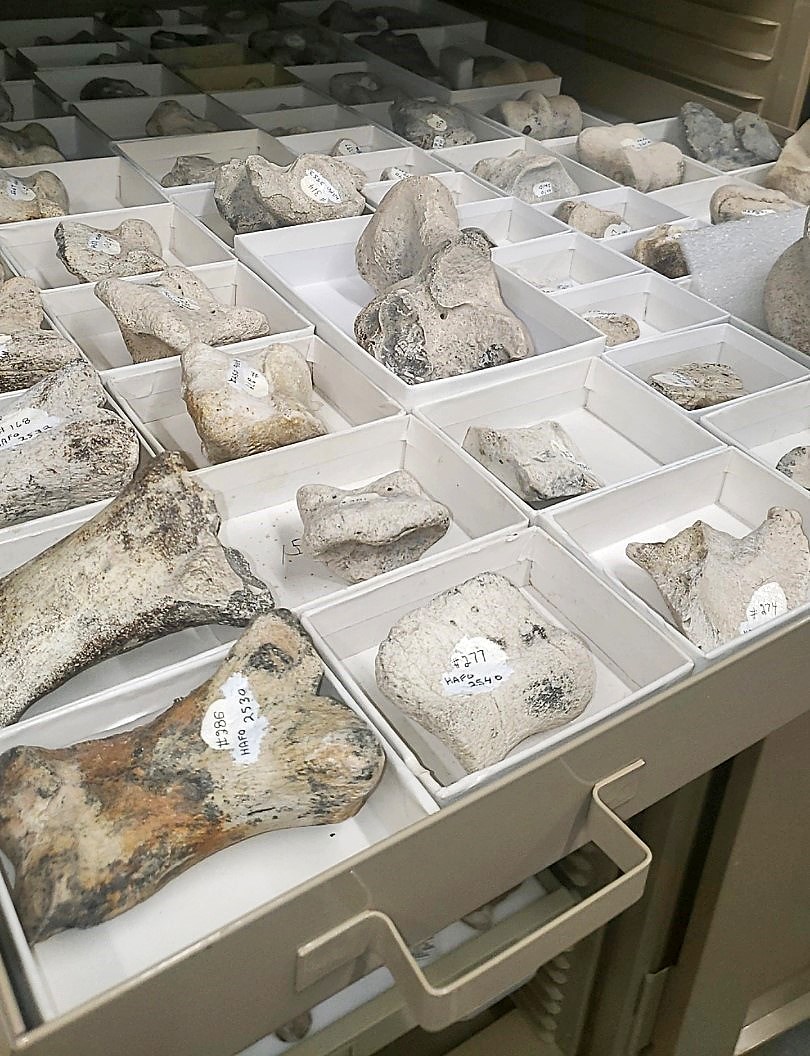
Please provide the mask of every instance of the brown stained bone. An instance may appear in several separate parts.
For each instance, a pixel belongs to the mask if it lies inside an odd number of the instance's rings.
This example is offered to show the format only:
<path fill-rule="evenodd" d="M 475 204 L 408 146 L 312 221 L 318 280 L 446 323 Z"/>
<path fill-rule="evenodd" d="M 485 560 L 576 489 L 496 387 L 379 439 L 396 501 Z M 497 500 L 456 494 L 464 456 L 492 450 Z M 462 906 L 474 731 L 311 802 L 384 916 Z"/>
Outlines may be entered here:
<path fill-rule="evenodd" d="M 213 677 L 149 723 L 131 731 L 55 750 L 24 746 L 0 756 L 0 847 L 15 867 L 14 901 L 30 942 L 41 941 L 65 929 L 93 927 L 144 901 L 177 875 L 208 856 L 250 836 L 286 828 L 340 823 L 357 813 L 376 786 L 384 766 L 384 754 L 370 726 L 343 703 L 317 694 L 324 668 L 311 643 L 291 614 L 285 611 L 258 617 L 235 645 Z"/>
<path fill-rule="evenodd" d="M 217 537 L 220 519 L 213 496 L 188 474 L 178 453 L 156 457 L 111 503 L 85 525 L 0 580 L 0 684 L 5 688 L 0 703 L 0 726 L 12 723 L 34 702 L 89 666 L 165 635 L 191 627 L 216 623 L 243 626 L 259 613 L 274 607 L 268 588 L 252 575 L 240 552 L 224 548 Z"/>

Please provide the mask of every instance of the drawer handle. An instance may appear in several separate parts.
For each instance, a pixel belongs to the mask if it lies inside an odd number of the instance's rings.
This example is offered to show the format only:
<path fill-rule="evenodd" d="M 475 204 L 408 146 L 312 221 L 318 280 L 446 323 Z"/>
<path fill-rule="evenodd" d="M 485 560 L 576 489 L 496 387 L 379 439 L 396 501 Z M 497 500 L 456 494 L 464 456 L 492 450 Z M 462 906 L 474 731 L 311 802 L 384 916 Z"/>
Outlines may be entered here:
<path fill-rule="evenodd" d="M 421 969 L 392 919 L 386 913 L 367 909 L 298 949 L 297 986 L 301 991 L 339 968 L 369 953 L 375 953 L 392 973 L 401 995 L 418 1024 L 428 1030 L 437 1031 L 472 1014 L 504 995 L 544 964 L 608 922 L 638 900 L 643 893 L 652 858 L 651 851 L 612 809 L 632 798 L 639 769 L 645 764 L 640 760 L 599 782 L 593 786 L 585 826 L 586 837 L 604 852 L 622 872 L 618 878 L 479 965 L 444 986 L 434 986 Z"/>

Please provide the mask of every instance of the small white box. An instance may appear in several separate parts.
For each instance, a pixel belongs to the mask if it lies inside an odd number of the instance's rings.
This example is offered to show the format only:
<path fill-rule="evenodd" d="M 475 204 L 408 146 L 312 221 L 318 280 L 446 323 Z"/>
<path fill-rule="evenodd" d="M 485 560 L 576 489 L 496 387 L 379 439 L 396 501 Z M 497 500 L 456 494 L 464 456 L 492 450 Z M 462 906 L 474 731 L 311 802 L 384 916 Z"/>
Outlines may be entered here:
<path fill-rule="evenodd" d="M 494 124 L 508 136 L 512 137 L 525 134 L 518 130 L 514 129 L 491 116 L 491 112 L 501 103 L 508 101 L 517 101 L 529 90 L 529 86 L 525 86 L 513 85 L 496 86 L 474 90 L 475 98 L 466 97 L 463 102 L 464 109 L 476 113 L 483 119 Z M 603 127 L 609 124 L 601 118 L 582 112 L 582 127 Z M 547 148 L 552 149 L 557 140 L 553 139 L 540 140 L 535 136 L 529 136 L 544 143 Z M 547 96 L 558 95 L 558 91 L 543 91 Z M 473 92 L 464 94 L 471 97 Z"/>
<path fill-rule="evenodd" d="M 266 132 L 255 129 L 183 136 L 148 138 L 113 143 L 116 150 L 158 183 L 170 172 L 179 156 L 194 155 L 206 157 L 216 162 L 226 162 L 236 157 L 244 160 L 247 156 L 257 154 L 279 164 L 288 164 L 295 157 Z M 196 185 L 186 185 L 176 188 L 163 188 L 167 195 L 171 196 L 175 193 Z M 214 184 L 210 181 L 200 185 L 210 187 Z"/>
<path fill-rule="evenodd" d="M 576 196 L 569 200 L 586 203 L 603 210 L 613 212 L 621 216 L 623 224 L 627 224 L 630 232 L 641 233 L 656 226 L 685 218 L 677 210 L 654 200 L 649 196 L 630 188 L 617 187 L 612 189 Z M 560 206 L 559 200 L 545 204 L 538 204 L 535 208 L 551 215 L 555 215 Z M 610 242 L 623 236 L 621 234 L 609 235 L 600 241 Z"/>
<path fill-rule="evenodd" d="M 283 146 L 297 156 L 309 153 L 314 154 L 330 154 L 337 143 L 343 139 L 350 139 L 360 147 L 360 153 L 372 153 L 394 149 L 400 149 L 408 146 L 406 141 L 385 129 L 369 124 L 362 124 L 358 122 L 354 127 L 303 134 L 280 136 L 279 141 Z M 341 159 L 351 163 L 357 155 L 348 153 Z"/>
<path fill-rule="evenodd" d="M 732 368 L 740 378 L 747 394 L 754 393 L 780 386 L 808 376 L 808 366 L 786 356 L 772 346 L 742 331 L 730 323 L 703 327 L 645 342 L 638 347 L 634 343 L 605 350 L 605 358 L 616 366 L 646 383 L 651 374 L 675 370 L 691 362 L 721 363 Z M 705 414 L 706 410 L 686 412 L 697 417 Z"/>
<path fill-rule="evenodd" d="M 416 413 L 461 446 L 471 426 L 501 429 L 522 428 L 550 420 L 556 421 L 572 439 L 585 463 L 608 487 L 658 471 L 663 466 L 688 459 L 721 446 L 712 436 L 658 395 L 596 357 L 539 371 L 530 376 L 514 379 L 424 405 Z M 531 521 L 537 518 L 536 509 L 502 484 Z"/>
<path fill-rule="evenodd" d="M 107 157 L 113 154 L 108 138 L 93 127 L 73 114 L 59 117 L 45 118 L 37 122 L 50 131 L 57 143 L 57 148 L 67 160 L 81 160 Z M 19 132 L 29 122 L 25 121 L 4 122 L 3 127 Z"/>
<path fill-rule="evenodd" d="M 75 221 L 105 230 L 115 229 L 126 219 L 140 219 L 149 223 L 160 237 L 165 265 L 190 267 L 232 259 L 230 252 L 199 223 L 169 202 L 161 204 L 85 214 Z M 81 280 L 67 270 L 57 256 L 54 231 L 63 218 L 50 218 L 0 226 L 0 246 L 17 271 L 32 278 L 42 290 L 83 284 Z"/>
<path fill-rule="evenodd" d="M 678 210 L 683 214 L 711 224 L 710 201 L 715 192 L 723 187 L 732 186 L 745 188 L 746 186 L 756 194 L 757 186 L 749 183 L 739 175 L 726 174 L 697 182 L 664 189 L 650 193 L 651 197 Z M 795 208 L 807 208 L 797 203 Z"/>
<path fill-rule="evenodd" d="M 62 115 L 62 107 L 33 80 L 18 80 L 4 83 L 4 89 L 13 106 L 14 117 L 15 121 L 32 121 L 47 117 L 56 117 Z"/>
<path fill-rule="evenodd" d="M 639 324 L 640 336 L 632 345 L 638 346 L 653 338 L 669 333 L 726 321 L 728 313 L 680 287 L 654 272 L 645 269 L 641 272 L 561 292 L 554 300 L 580 315 L 595 311 L 627 313 Z"/>
<path fill-rule="evenodd" d="M 171 199 L 177 207 L 204 225 L 229 251 L 233 250 L 234 232 L 222 216 L 215 202 L 212 183 L 190 185 L 175 189 Z"/>
<path fill-rule="evenodd" d="M 393 167 L 402 168 L 414 175 L 445 173 L 453 170 L 434 156 L 414 146 L 405 145 L 399 147 L 368 153 L 363 153 L 351 156 L 351 164 L 366 173 L 369 182 L 379 182 L 382 173 L 386 168 Z"/>
<path fill-rule="evenodd" d="M 635 260 L 633 255 L 636 246 L 641 240 L 650 236 L 657 226 L 665 226 L 657 225 L 640 231 L 632 231 L 610 237 L 601 241 L 612 250 L 630 259 Z M 692 231 L 707 226 L 703 221 L 688 218 L 680 221 L 673 221 L 666 224 L 674 234 L 686 231 Z M 678 280 L 672 280 L 691 288 L 691 276 L 685 276 Z"/>
<path fill-rule="evenodd" d="M 487 23 L 473 14 L 441 0 L 398 0 L 397 10 L 401 17 L 406 12 L 412 12 L 411 24 L 406 28 L 420 28 L 437 24 L 463 26 L 464 34 L 484 40 Z M 330 5 L 332 0 L 287 0 L 279 5 L 279 12 L 296 15 L 306 19 L 317 20 Z M 354 0 L 352 6 L 356 11 L 376 5 L 376 0 Z"/>
<path fill-rule="evenodd" d="M 211 855 L 174 879 L 145 901 L 113 919 L 89 929 L 70 929 L 30 948 L 25 940 L 4 878 L 0 880 L 0 908 L 14 935 L 15 952 L 45 1019 L 62 1014 L 113 986 L 135 978 L 152 966 L 205 939 L 211 933 L 275 899 L 437 810 L 436 805 L 385 741 L 386 764 L 382 778 L 362 809 L 352 818 L 339 824 L 291 828 L 258 835 Z M 76 697 L 58 712 L 18 723 L 0 732 L 0 753 L 23 744 L 57 748 L 122 732 L 151 721 L 175 700 L 181 698 L 213 676 L 231 646 L 221 645 L 181 663 L 177 654 L 164 669 L 81 699 Z M 363 713 L 327 669 L 319 692 L 345 703 L 358 714 Z M 222 892 L 239 890 L 239 898 L 222 897 Z M 89 680 L 86 672 L 67 685 Z M 238 629 L 228 629 L 228 640 L 238 637 Z M 169 643 L 183 635 L 171 635 L 162 642 Z M 149 646 L 128 654 L 131 659 Z"/>
<path fill-rule="evenodd" d="M 551 508 L 538 515 L 541 522 L 600 568 L 609 581 L 649 615 L 659 627 L 667 629 L 695 659 L 718 660 L 809 609 L 810 602 L 715 649 L 702 652 L 680 632 L 652 578 L 626 556 L 626 546 L 632 542 L 666 541 L 699 520 L 740 539 L 763 523 L 771 506 L 787 507 L 801 513 L 805 535 L 810 534 L 810 495 L 778 472 L 766 468 L 751 457 L 730 447 L 664 469 L 656 474 Z"/>
<path fill-rule="evenodd" d="M 168 99 L 179 103 L 198 117 L 213 123 L 224 131 L 248 128 L 249 124 L 237 114 L 203 93 L 171 95 L 165 98 L 154 97 L 71 102 L 72 110 L 112 140 L 140 139 L 147 135 L 145 126 L 160 103 Z"/>
<path fill-rule="evenodd" d="M 715 170 L 691 157 L 684 156 L 684 172 L 680 186 L 697 181 L 713 178 L 717 174 Z M 565 157 L 579 162 L 579 156 L 577 148 L 577 136 L 572 136 L 543 141 L 545 147 L 561 157 Z M 649 192 L 655 194 L 659 194 L 662 192 Z"/>
<path fill-rule="evenodd" d="M 487 200 L 501 200 L 495 188 L 489 188 L 483 183 L 460 171 L 451 171 L 444 173 L 435 173 L 435 178 L 447 187 L 457 207 Z M 400 180 L 388 180 L 380 182 L 372 182 L 365 185 L 362 190 L 363 194 L 372 205 L 378 206 L 387 193 L 397 184 Z"/>
<path fill-rule="evenodd" d="M 268 133 L 277 136 L 291 133 L 275 131 L 279 129 L 305 128 L 310 132 L 336 131 L 357 126 L 360 120 L 356 111 L 325 99 L 313 105 L 246 113 L 246 118 L 257 127 Z M 221 100 L 227 104 L 226 100 L 220 95 Z M 306 93 L 311 90 L 303 89 Z"/>
<path fill-rule="evenodd" d="M 211 465 L 202 448 L 200 438 L 181 394 L 182 372 L 179 356 L 112 370 L 105 373 L 103 381 L 127 415 L 149 441 L 154 450 L 180 451 L 190 469 L 206 468 Z M 403 413 L 398 405 L 317 336 L 267 337 L 239 344 L 240 355 L 281 342 L 294 346 L 308 360 L 313 380 L 313 404 L 316 414 L 328 429 L 328 436 L 344 433 L 358 426 Z M 316 446 L 324 462 L 328 461 L 331 448 L 323 448 L 325 437 L 318 437 L 301 443 Z M 222 351 L 230 354 L 231 346 L 221 346 Z M 293 445 L 297 451 L 302 450 L 300 443 Z"/>
<path fill-rule="evenodd" d="M 645 136 L 657 142 L 662 141 L 673 143 L 688 157 L 692 156 L 691 150 L 684 134 L 680 119 L 678 116 L 638 123 L 638 127 L 642 130 Z M 721 171 L 734 172 L 738 175 L 742 175 L 743 171 L 748 171 L 741 167 L 735 170 L 721 170 L 704 162 L 715 172 Z M 784 142 L 784 136 L 775 134 L 780 144 Z"/>
<path fill-rule="evenodd" d="M 330 105 L 333 101 L 327 96 L 303 84 L 293 84 L 280 86 L 209 93 L 213 99 L 234 112 L 243 116 L 275 111 L 280 107 L 297 109 Z"/>
<path fill-rule="evenodd" d="M 528 137 L 513 137 L 447 148 L 436 151 L 437 156 L 454 167 L 467 172 L 502 194 L 506 193 L 474 172 L 475 165 L 484 159 L 508 157 L 519 151 L 526 151 L 529 155 L 541 157 L 555 157 L 541 143 Z M 576 184 L 581 194 L 616 188 L 615 182 L 567 158 L 559 158 L 563 167 Z M 530 204 L 537 205 L 578 196 L 559 194 L 550 191 L 546 197 L 534 199 Z M 498 127 L 492 123 L 493 131 Z"/>
<path fill-rule="evenodd" d="M 542 238 L 548 235 L 562 233 L 568 229 L 560 221 L 538 210 L 515 198 L 498 196 L 490 199 L 472 202 L 459 207 L 459 220 L 462 227 L 475 227 L 483 230 L 496 247 L 512 245 Z"/>
<path fill-rule="evenodd" d="M 125 41 L 66 45 L 34 46 L 22 48 L 17 52 L 19 60 L 35 70 L 40 70 L 70 67 L 95 67 L 95 61 L 101 55 L 112 55 L 121 63 L 134 61 Z M 103 64 L 99 64 L 99 68 L 103 70 Z"/>
<path fill-rule="evenodd" d="M 476 136 L 477 142 L 484 143 L 503 140 L 506 135 L 512 135 L 493 123 L 485 120 L 472 112 L 462 111 L 468 127 Z M 370 120 L 389 130 L 394 131 L 390 114 L 391 102 L 377 102 L 357 105 L 356 110 Z M 444 148 L 437 152 L 441 155 L 452 149 L 466 149 L 464 148 Z M 444 138 L 438 133 L 435 142 L 437 143 Z M 428 98 L 422 93 L 421 98 Z"/>
<path fill-rule="evenodd" d="M 394 99 L 398 94 L 407 93 L 407 73 L 395 67 L 386 68 L 382 73 L 379 67 L 365 58 L 366 53 L 361 53 L 357 50 L 361 57 L 338 62 L 291 66 L 285 69 L 311 89 L 328 97 L 333 101 L 342 102 L 331 95 L 330 84 L 333 77 L 340 74 L 349 73 L 368 74 L 388 90 L 388 99 Z"/>
<path fill-rule="evenodd" d="M 135 87 L 146 91 L 148 96 L 168 96 L 174 93 L 190 93 L 190 85 L 158 63 L 146 64 L 138 62 L 116 64 L 106 64 L 101 67 L 68 68 L 36 70 L 37 81 L 54 97 L 63 101 L 64 109 L 68 109 L 71 102 L 81 101 L 81 92 L 90 81 L 101 77 L 127 81 Z M 129 103 L 132 96 L 122 100 Z"/>
<path fill-rule="evenodd" d="M 121 157 L 109 157 L 83 161 L 73 161 L 6 168 L 6 172 L 12 176 L 27 177 L 42 171 L 48 171 L 60 179 L 68 193 L 69 207 L 66 215 L 71 217 L 90 212 L 106 211 L 165 203 L 168 197 Z"/>
<path fill-rule="evenodd" d="M 572 231 L 514 245 L 495 248 L 492 258 L 495 263 L 552 296 L 564 290 L 629 274 L 644 269 L 639 263 L 578 232 Z"/>
<path fill-rule="evenodd" d="M 85 17 L 62 17 L 8 20 L 0 22 L 0 45 L 12 51 L 27 47 L 35 46 L 38 38 L 49 38 L 59 45 L 80 33 L 91 33 L 97 42 L 120 41 L 124 38 L 121 33 L 103 24 L 99 23 L 91 16 Z"/>
<path fill-rule="evenodd" d="M 114 316 L 95 295 L 94 284 L 87 284 L 43 292 L 43 304 L 58 329 L 80 346 L 94 367 L 102 371 L 128 365 L 132 363 Z M 227 262 L 193 268 L 195 276 L 205 284 L 216 299 L 228 305 L 236 304 L 260 310 L 268 317 L 273 331 L 265 340 L 282 335 L 300 336 L 313 333 L 313 326 L 248 269 L 232 259 Z M 239 342 L 225 347 L 234 352 L 246 346 L 247 342 Z M 148 283 L 150 276 L 142 275 L 127 281 Z"/>
<path fill-rule="evenodd" d="M 396 573 L 378 582 L 353 588 L 338 600 L 310 605 L 303 610 L 303 622 L 331 667 L 411 770 L 442 805 L 571 739 L 600 722 L 608 721 L 632 704 L 688 674 L 694 666 L 684 651 L 588 568 L 539 529 L 529 529 L 506 539 L 472 547 L 444 559 L 425 560 L 409 574 Z M 560 728 L 527 738 L 502 761 L 468 774 L 441 741 L 408 718 L 377 687 L 374 671 L 376 652 L 394 624 L 407 613 L 430 602 L 438 594 L 484 572 L 501 574 L 518 586 L 542 622 L 563 628 L 582 637 L 591 651 L 598 675 L 593 700 L 577 719 Z"/>

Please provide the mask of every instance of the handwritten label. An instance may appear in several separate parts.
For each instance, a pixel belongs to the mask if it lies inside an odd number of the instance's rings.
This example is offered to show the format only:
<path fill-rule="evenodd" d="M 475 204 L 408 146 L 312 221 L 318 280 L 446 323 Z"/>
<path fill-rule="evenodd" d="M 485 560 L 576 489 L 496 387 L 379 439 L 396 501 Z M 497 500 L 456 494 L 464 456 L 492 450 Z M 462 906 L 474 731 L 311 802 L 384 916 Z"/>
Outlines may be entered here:
<path fill-rule="evenodd" d="M 319 172 L 313 169 L 307 169 L 305 175 L 301 180 L 301 188 L 304 193 L 313 200 L 321 204 L 338 204 L 342 203 L 342 197 L 337 188 Z"/>
<path fill-rule="evenodd" d="M 447 124 L 446 120 L 436 113 L 430 113 L 425 119 L 426 124 L 435 131 L 440 132 L 444 132 L 447 128 Z"/>
<path fill-rule="evenodd" d="M 399 181 L 404 179 L 411 178 L 413 174 L 402 168 L 397 166 L 394 166 L 385 171 L 388 179 Z"/>
<path fill-rule="evenodd" d="M 181 295 L 176 294 L 172 291 L 163 287 L 159 287 L 160 291 L 165 298 L 180 307 L 190 311 L 197 311 L 201 308 L 198 303 Z"/>
<path fill-rule="evenodd" d="M 221 687 L 222 698 L 211 704 L 202 719 L 200 734 L 204 742 L 215 751 L 229 751 L 235 763 L 239 765 L 251 765 L 259 759 L 261 742 L 267 730 L 268 720 L 261 715 L 259 706 L 244 675 L 240 673 L 233 673 Z"/>
<path fill-rule="evenodd" d="M 48 414 L 43 409 L 27 408 L 21 408 L 0 417 L 0 450 L 16 447 L 38 435 L 61 424 L 61 419 Z"/>
<path fill-rule="evenodd" d="M 765 584 L 759 587 L 753 592 L 745 611 L 746 618 L 739 626 L 739 633 L 745 635 L 787 612 L 788 606 L 786 595 L 780 584 L 774 581 Z"/>
<path fill-rule="evenodd" d="M 548 196 L 553 193 L 553 184 L 549 181 L 540 181 L 533 186 L 532 191 L 534 197 L 539 198 L 543 198 Z"/>
<path fill-rule="evenodd" d="M 507 654 L 501 646 L 485 637 L 474 636 L 461 639 L 455 646 L 450 656 L 448 669 L 441 676 L 442 689 L 445 695 L 474 695 L 495 691 L 512 676 L 514 670 L 509 666 Z"/>
<path fill-rule="evenodd" d="M 292 559 L 303 555 L 303 551 L 301 547 L 302 537 L 297 537 L 290 540 L 282 545 L 282 564 L 285 564 Z"/>
<path fill-rule="evenodd" d="M 361 152 L 360 148 L 356 143 L 349 139 L 342 139 L 337 142 L 335 149 L 339 155 L 353 155 Z"/>
<path fill-rule="evenodd" d="M 92 251 L 100 252 L 109 255 L 119 255 L 121 251 L 121 246 L 119 242 L 106 234 L 97 232 L 88 237 L 87 242 L 87 248 Z"/>
<path fill-rule="evenodd" d="M 742 216 L 761 216 L 774 214 L 776 210 L 765 208 L 761 209 L 746 209 L 742 210 Z"/>
<path fill-rule="evenodd" d="M 625 222 L 608 225 L 604 233 L 604 238 L 609 238 L 628 233 L 631 229 L 630 225 Z"/>
<path fill-rule="evenodd" d="M 302 49 L 306 47 L 306 42 L 303 36 L 299 34 L 294 33 L 285 35 L 284 40 L 285 44 L 291 48 L 296 49 Z"/>
<path fill-rule="evenodd" d="M 259 371 L 251 367 L 238 358 L 233 358 L 231 362 L 227 378 L 227 383 L 241 392 L 260 398 L 268 396 L 269 391 L 269 385 L 265 376 Z"/>
<path fill-rule="evenodd" d="M 635 139 L 626 139 L 622 141 L 622 146 L 633 150 L 642 150 L 652 145 L 652 141 L 648 138 L 643 136 Z"/>
<path fill-rule="evenodd" d="M 649 380 L 658 384 L 674 387 L 695 387 L 696 381 L 688 375 L 678 371 L 653 374 Z"/>
<path fill-rule="evenodd" d="M 432 145 L 430 149 L 440 149 L 444 147 L 446 142 L 446 137 L 443 135 L 435 135 L 433 139 Z"/>
<path fill-rule="evenodd" d="M 7 197 L 12 200 L 31 201 L 36 198 L 36 192 L 18 179 L 10 178 L 6 183 L 4 187 L 4 192 Z"/>

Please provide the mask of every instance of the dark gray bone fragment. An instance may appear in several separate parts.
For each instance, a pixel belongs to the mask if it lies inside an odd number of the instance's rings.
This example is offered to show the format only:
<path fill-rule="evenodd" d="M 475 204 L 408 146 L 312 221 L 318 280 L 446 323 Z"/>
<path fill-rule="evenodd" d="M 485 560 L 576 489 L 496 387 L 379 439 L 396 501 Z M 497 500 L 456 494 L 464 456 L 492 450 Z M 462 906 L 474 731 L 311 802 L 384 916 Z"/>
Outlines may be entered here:
<path fill-rule="evenodd" d="M 160 182 L 163 187 L 174 187 L 213 181 L 221 164 L 203 156 L 183 155 L 177 157 L 171 170 L 163 176 Z"/>
<path fill-rule="evenodd" d="M 83 87 L 80 93 L 80 100 L 98 100 L 133 97 L 145 97 L 149 95 L 147 91 L 134 85 L 125 79 L 110 78 L 101 76 L 88 81 Z"/>

